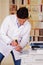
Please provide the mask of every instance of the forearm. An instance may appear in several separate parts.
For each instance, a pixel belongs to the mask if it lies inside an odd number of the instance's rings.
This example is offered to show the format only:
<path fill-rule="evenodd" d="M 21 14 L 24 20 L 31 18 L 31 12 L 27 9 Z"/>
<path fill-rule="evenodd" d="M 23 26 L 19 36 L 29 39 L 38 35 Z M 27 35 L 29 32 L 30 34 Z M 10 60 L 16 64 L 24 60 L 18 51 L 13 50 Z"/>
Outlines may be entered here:
<path fill-rule="evenodd" d="M 31 35 L 27 32 L 23 37 L 20 43 L 20 46 L 23 48 L 26 46 L 29 41 L 30 36 Z"/>

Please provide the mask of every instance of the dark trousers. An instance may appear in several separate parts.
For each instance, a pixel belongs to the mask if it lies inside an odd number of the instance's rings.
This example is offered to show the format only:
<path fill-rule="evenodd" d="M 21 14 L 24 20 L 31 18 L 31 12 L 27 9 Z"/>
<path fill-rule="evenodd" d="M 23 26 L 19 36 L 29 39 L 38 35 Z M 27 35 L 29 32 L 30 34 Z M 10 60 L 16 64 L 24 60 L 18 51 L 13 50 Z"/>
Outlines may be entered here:
<path fill-rule="evenodd" d="M 11 51 L 12 57 L 15 65 L 20 65 L 21 63 L 21 59 L 17 60 L 16 61 L 13 53 L 13 51 Z M 2 60 L 3 60 L 4 56 L 1 52 L 0 55 L 0 64 Z"/>
<path fill-rule="evenodd" d="M 0 64 L 2 60 L 3 60 L 4 56 L 1 52 L 0 55 Z"/>
<path fill-rule="evenodd" d="M 15 65 L 21 65 L 21 59 L 17 60 L 16 61 L 13 53 L 13 51 L 11 51 L 11 52 L 13 59 Z"/>

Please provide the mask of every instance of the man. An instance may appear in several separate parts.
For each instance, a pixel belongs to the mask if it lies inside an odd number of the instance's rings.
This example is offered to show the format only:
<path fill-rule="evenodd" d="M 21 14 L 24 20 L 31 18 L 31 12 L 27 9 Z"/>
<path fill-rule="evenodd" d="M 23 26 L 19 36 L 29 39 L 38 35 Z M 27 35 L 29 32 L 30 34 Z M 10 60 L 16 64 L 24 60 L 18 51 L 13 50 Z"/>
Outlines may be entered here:
<path fill-rule="evenodd" d="M 0 46 L 1 47 L 1 50 L 0 50 L 1 52 L 0 53 L 2 56 L 3 57 L 10 53 L 9 52 L 11 52 L 15 65 L 20 65 L 21 64 L 20 54 L 21 54 L 22 50 L 26 45 L 28 43 L 29 40 L 29 36 L 30 36 L 31 24 L 28 22 L 28 9 L 26 7 L 22 7 L 17 10 L 17 14 L 14 15 L 10 15 L 5 18 L 1 26 L 1 28 L 0 28 L 0 36 L 1 38 L 0 38 L 1 39 Z M 7 48 L 5 49 L 5 48 Z M 9 50 L 9 49 L 11 49 Z M 6 53 L 8 53 L 6 54 Z M 3 44 L 3 45 L 2 45 Z"/>

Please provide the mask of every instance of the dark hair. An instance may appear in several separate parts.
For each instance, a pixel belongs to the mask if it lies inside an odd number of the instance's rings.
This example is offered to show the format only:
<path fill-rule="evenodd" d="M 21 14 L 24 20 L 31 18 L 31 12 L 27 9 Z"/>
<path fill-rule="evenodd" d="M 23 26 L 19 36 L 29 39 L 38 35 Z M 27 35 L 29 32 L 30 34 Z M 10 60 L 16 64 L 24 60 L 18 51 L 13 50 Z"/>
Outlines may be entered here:
<path fill-rule="evenodd" d="M 26 7 L 22 7 L 18 9 L 17 12 L 17 17 L 23 19 L 28 18 L 28 9 Z"/>

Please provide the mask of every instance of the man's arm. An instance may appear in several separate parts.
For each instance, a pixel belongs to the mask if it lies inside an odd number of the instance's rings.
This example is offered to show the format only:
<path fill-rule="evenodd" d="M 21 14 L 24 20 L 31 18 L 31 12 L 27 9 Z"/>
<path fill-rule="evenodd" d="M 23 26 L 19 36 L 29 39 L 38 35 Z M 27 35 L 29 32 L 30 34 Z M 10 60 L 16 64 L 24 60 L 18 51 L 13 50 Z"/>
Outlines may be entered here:
<path fill-rule="evenodd" d="M 8 37 L 7 33 L 8 33 L 9 26 L 9 22 L 10 20 L 8 15 L 4 20 L 1 26 L 0 31 L 0 39 L 7 44 L 8 43 L 9 43 L 13 40 L 9 37 Z"/>
<path fill-rule="evenodd" d="M 28 26 L 28 23 L 26 27 L 23 31 L 25 31 L 25 33 L 22 38 L 20 45 L 23 49 L 29 41 L 30 37 L 31 25 L 30 23 Z M 24 32 L 22 32 L 22 33 L 23 33 Z"/>

